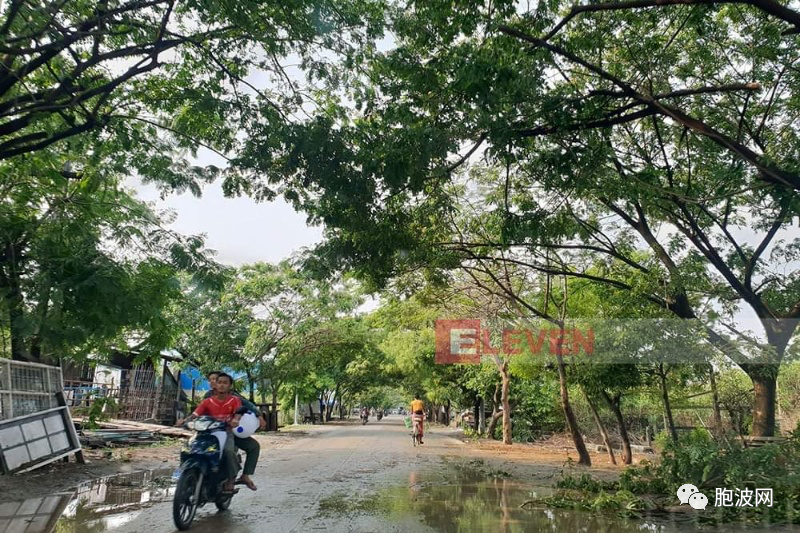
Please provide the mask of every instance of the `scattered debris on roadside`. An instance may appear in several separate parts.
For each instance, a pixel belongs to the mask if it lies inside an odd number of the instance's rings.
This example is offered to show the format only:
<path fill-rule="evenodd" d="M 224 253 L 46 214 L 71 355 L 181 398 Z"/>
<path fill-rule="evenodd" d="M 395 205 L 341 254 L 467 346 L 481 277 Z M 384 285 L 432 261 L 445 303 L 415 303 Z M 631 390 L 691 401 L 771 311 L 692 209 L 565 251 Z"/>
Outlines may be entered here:
<path fill-rule="evenodd" d="M 163 442 L 171 438 L 188 438 L 192 435 L 190 431 L 178 428 L 124 420 L 114 420 L 95 422 L 97 428 L 89 429 L 84 429 L 85 419 L 81 417 L 75 417 L 74 421 L 79 432 L 79 438 L 83 447 L 90 448 L 122 447 L 154 444 Z"/>

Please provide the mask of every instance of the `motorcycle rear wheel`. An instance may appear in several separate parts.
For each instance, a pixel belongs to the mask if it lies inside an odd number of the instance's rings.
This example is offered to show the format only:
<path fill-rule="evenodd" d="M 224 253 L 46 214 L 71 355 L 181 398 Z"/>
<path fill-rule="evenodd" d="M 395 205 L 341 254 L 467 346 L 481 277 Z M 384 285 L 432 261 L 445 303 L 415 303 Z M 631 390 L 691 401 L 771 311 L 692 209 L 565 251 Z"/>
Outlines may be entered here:
<path fill-rule="evenodd" d="M 173 500 L 173 517 L 176 527 L 180 530 L 187 530 L 191 525 L 196 513 L 199 502 L 195 500 L 195 496 L 197 485 L 201 480 L 201 474 L 199 468 L 190 468 L 182 472 L 178 481 Z"/>

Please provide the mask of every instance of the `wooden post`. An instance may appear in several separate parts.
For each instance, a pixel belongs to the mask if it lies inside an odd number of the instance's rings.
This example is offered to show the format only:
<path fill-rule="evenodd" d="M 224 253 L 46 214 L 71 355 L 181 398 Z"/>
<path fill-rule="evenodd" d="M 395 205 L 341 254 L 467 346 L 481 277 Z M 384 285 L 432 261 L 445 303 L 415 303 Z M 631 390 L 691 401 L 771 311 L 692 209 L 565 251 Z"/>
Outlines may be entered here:
<path fill-rule="evenodd" d="M 177 390 L 176 401 L 180 401 L 182 390 L 180 378 L 181 378 L 181 372 L 182 371 L 178 370 L 176 380 L 177 386 Z"/>

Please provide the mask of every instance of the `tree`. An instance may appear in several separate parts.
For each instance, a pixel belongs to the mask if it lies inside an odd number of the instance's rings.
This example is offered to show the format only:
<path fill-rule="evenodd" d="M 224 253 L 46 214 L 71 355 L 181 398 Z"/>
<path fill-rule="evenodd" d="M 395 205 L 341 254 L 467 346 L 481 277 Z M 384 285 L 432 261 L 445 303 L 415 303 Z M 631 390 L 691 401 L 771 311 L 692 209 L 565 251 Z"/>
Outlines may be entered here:
<path fill-rule="evenodd" d="M 345 316 L 321 322 L 317 329 L 309 333 L 302 342 L 303 349 L 284 356 L 285 364 L 293 366 L 294 370 L 287 378 L 287 383 L 295 388 L 313 392 L 315 397 L 322 400 L 326 410 L 325 419 L 329 421 L 332 416 L 334 402 L 339 404 L 342 414 L 346 399 L 351 401 L 370 391 L 384 399 L 382 387 L 389 384 L 384 368 L 384 355 L 378 348 L 376 336 L 360 318 Z"/>
<path fill-rule="evenodd" d="M 64 174 L 62 163 L 65 159 L 48 149 L 11 164 L 0 164 L 0 243 L 0 307 L 5 315 L 11 343 L 7 355 L 19 360 L 53 363 L 63 358 L 79 358 L 94 352 L 107 352 L 111 346 L 131 348 L 147 356 L 166 348 L 169 334 L 165 312 L 170 302 L 178 297 L 177 274 L 182 271 L 210 282 L 219 269 L 203 248 L 203 239 L 179 235 L 165 228 L 167 218 L 125 192 L 119 175 L 97 166 L 95 157 L 103 158 L 101 148 L 83 160 L 87 163 L 77 175 Z M 76 143 L 74 147 L 88 150 L 88 146 Z"/>
<path fill-rule="evenodd" d="M 443 365 L 435 363 L 435 320 L 445 312 L 440 299 L 429 291 L 421 290 L 405 298 L 390 291 L 385 292 L 383 305 L 370 314 L 367 320 L 378 336 L 380 348 L 386 360 L 385 373 L 388 379 L 398 384 L 398 388 L 405 393 L 408 400 L 415 394 L 420 394 L 432 412 L 439 412 L 443 406 L 448 424 L 452 404 L 463 404 L 467 398 L 474 402 L 477 393 L 469 387 L 470 368 L 462 365 Z"/>
<path fill-rule="evenodd" d="M 754 435 L 772 435 L 775 430 L 775 385 L 780 365 L 800 317 L 800 271 L 778 272 L 785 265 L 795 265 L 799 242 L 789 229 L 798 210 L 797 113 L 796 36 L 782 34 L 797 12 L 771 4 L 732 6 L 718 3 L 662 6 L 648 11 L 649 3 L 581 8 L 561 25 L 555 23 L 563 4 L 539 4 L 529 13 L 518 14 L 511 3 L 474 4 L 453 10 L 448 3 L 413 4 L 394 20 L 397 48 L 369 58 L 364 84 L 353 89 L 359 120 L 344 120 L 341 108 L 300 131 L 287 151 L 288 167 L 279 170 L 297 205 L 332 229 L 318 256 L 335 268 L 352 269 L 379 282 L 411 268 L 449 268 L 472 261 L 492 265 L 510 264 L 551 276 L 604 285 L 679 318 L 701 321 L 712 344 L 749 374 L 755 388 Z M 481 151 L 490 169 L 483 180 L 457 172 Z M 745 308 L 759 318 L 760 332 L 743 331 L 733 318 Z M 458 214 L 473 202 L 485 205 L 469 224 L 458 220 Z M 748 350 L 732 340 L 743 336 L 751 340 Z M 664 34 L 665 18 L 675 30 Z M 491 228 L 485 233 L 473 231 L 479 225 Z"/>
<path fill-rule="evenodd" d="M 225 282 L 220 288 L 186 287 L 183 300 L 173 309 L 175 343 L 188 361 L 207 370 L 225 368 L 246 374 L 251 394 L 257 388 L 262 394 L 269 394 L 275 410 L 282 387 L 287 384 L 318 391 L 320 395 L 334 397 L 346 392 L 339 387 L 351 384 L 343 382 L 351 358 L 376 351 L 361 327 L 347 318 L 361 302 L 358 288 L 347 279 L 338 284 L 314 280 L 290 259 L 277 264 L 259 263 L 246 265 L 229 273 Z"/>
<path fill-rule="evenodd" d="M 3 43 L 0 77 L 0 161 L 41 150 L 75 136 L 100 132 L 125 143 L 127 150 L 140 154 L 130 159 L 138 172 L 145 175 L 156 165 L 173 176 L 190 177 L 168 161 L 176 149 L 205 146 L 223 155 L 234 149 L 239 128 L 258 131 L 262 135 L 281 130 L 312 97 L 301 80 L 288 77 L 284 61 L 288 56 L 299 57 L 312 80 L 337 74 L 335 59 L 353 55 L 377 34 L 381 15 L 380 4 L 369 0 L 278 3 L 251 1 L 232 4 L 224 2 L 177 2 L 173 0 L 75 0 L 35 2 L 27 0 L 11 0 L 0 18 L 0 33 Z M 228 191 L 247 186 L 232 175 Z M 253 74 L 269 80 L 269 84 L 249 81 Z M 159 135 L 171 138 L 167 143 Z"/>

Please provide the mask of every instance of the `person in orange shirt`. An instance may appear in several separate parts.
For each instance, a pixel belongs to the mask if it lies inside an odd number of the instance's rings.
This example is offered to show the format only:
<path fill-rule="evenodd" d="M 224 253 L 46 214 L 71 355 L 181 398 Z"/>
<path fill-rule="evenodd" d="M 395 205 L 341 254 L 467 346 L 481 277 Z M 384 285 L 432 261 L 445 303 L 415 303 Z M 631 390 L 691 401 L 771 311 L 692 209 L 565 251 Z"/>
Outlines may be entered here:
<path fill-rule="evenodd" d="M 424 432 L 423 424 L 424 420 L 424 402 L 419 399 L 419 394 L 415 394 L 414 399 L 410 405 L 411 416 L 413 421 L 419 423 L 420 433 L 420 437 L 419 444 L 423 444 L 422 440 Z"/>

